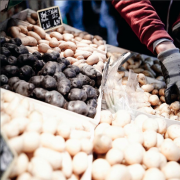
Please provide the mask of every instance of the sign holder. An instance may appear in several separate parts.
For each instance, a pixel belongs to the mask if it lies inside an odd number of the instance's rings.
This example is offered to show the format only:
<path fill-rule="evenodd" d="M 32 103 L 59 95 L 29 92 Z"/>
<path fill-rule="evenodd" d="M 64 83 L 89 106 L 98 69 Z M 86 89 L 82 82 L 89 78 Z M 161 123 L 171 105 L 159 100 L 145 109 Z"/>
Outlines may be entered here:
<path fill-rule="evenodd" d="M 39 23 L 42 29 L 43 28 L 46 32 L 49 31 L 50 31 L 59 27 L 63 25 L 62 17 L 61 16 L 59 6 L 54 6 L 49 8 L 38 10 L 37 12 Z M 60 18 L 59 16 L 60 20 L 60 25 L 55 26 L 48 28 L 47 29 L 42 27 L 43 22 L 42 24 L 41 20 L 42 20 L 40 16 L 41 11 L 42 12 L 47 13 L 45 12 L 49 12 L 49 10 L 51 10 L 55 9 L 56 7 L 58 10 L 58 11 Z M 51 15 L 53 14 L 49 14 L 49 16 Z M 46 20 L 47 22 L 48 22 L 48 20 Z M 49 23 L 50 21 L 49 19 Z M 46 16 L 45 17 L 46 19 Z"/>
<path fill-rule="evenodd" d="M 17 156 L 16 152 L 10 148 L 9 143 L 8 145 L 8 140 L 4 133 L 1 130 L 0 137 L 0 179 L 3 180 L 7 180 L 9 175 L 16 160 Z"/>

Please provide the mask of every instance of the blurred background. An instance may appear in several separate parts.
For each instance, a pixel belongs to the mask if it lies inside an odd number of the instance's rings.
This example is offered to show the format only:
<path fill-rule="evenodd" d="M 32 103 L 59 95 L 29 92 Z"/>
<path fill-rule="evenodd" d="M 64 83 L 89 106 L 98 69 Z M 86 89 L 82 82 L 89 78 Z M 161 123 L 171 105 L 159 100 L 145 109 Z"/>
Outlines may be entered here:
<path fill-rule="evenodd" d="M 90 0 L 92 1 L 85 0 L 87 1 L 83 1 L 75 0 L 77 1 L 69 0 L 64 1 L 60 0 L 22 0 L 9 0 L 8 10 L 4 10 L 0 12 L 0 22 L 2 22 L 13 15 L 27 8 L 29 8 L 36 11 L 41 9 L 46 8 L 53 6 L 59 6 L 63 22 L 64 23 L 81 30 L 86 31 L 91 34 L 94 35 L 99 35 L 108 42 L 106 43 L 116 46 L 118 46 L 117 40 L 118 26 L 118 19 L 120 15 L 118 13 L 114 8 L 111 3 L 111 1 L 100 1 Z"/>

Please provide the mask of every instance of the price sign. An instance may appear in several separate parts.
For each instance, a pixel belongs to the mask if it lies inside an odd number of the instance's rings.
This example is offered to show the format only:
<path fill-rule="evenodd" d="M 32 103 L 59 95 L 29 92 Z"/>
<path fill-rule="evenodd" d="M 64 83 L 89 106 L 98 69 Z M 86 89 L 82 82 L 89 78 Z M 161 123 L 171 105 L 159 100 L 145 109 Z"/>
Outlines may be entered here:
<path fill-rule="evenodd" d="M 63 24 L 62 21 L 62 20 L 59 8 L 58 6 L 52 6 L 54 7 L 44 9 L 37 11 L 39 21 L 42 28 L 46 31 L 52 30 Z"/>
<path fill-rule="evenodd" d="M 7 178 L 9 174 L 16 157 L 16 155 L 12 149 L 10 149 L 9 144 L 8 146 L 7 140 L 3 134 L 0 134 L 0 179 L 3 180 L 7 179 Z"/>

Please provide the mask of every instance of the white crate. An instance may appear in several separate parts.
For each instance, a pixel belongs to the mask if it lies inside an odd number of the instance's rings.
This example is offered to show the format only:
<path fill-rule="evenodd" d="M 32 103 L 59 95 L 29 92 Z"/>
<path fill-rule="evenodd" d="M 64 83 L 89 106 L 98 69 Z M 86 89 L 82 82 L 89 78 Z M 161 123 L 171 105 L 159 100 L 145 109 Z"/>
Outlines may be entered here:
<path fill-rule="evenodd" d="M 36 110 L 42 114 L 44 120 L 49 121 L 47 120 L 51 121 L 53 119 L 59 119 L 63 122 L 65 121 L 66 123 L 75 124 L 83 125 L 89 128 L 90 130 L 91 137 L 91 141 L 93 141 L 94 135 L 94 124 L 88 120 L 89 118 L 80 115 L 76 113 L 71 112 L 43 102 L 41 102 L 37 100 L 31 98 L 25 97 L 19 94 L 6 90 L 1 88 L 1 95 L 6 92 L 15 94 L 15 95 L 21 99 L 25 98 L 29 101 L 30 105 L 30 108 L 31 106 L 33 110 Z M 91 170 L 92 166 L 93 156 L 91 153 L 89 156 L 88 154 L 88 167 L 86 171 L 81 178 L 81 180 L 91 180 Z M 71 133 L 73 134 L 73 129 Z M 2 130 L 3 132 L 3 127 Z"/>

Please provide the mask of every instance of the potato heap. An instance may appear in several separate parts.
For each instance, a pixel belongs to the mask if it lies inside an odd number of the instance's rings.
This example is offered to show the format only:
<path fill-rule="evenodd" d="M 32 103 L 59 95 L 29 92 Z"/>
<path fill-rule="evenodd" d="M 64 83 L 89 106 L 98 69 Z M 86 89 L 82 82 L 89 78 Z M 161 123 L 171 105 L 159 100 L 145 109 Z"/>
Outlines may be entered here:
<path fill-rule="evenodd" d="M 123 180 L 165 180 L 180 179 L 180 165 L 178 162 L 180 159 L 180 125 L 174 124 L 168 127 L 167 126 L 166 121 L 162 118 L 158 118 L 152 119 L 143 114 L 137 116 L 133 122 L 130 115 L 126 110 L 120 110 L 116 112 L 113 116 L 109 110 L 105 110 L 101 112 L 101 119 L 100 123 L 95 130 L 94 145 L 93 149 L 94 153 L 94 159 L 92 167 L 92 178 L 95 180 L 110 180 L 114 179 Z"/>
<path fill-rule="evenodd" d="M 169 105 L 165 103 L 165 99 L 164 95 L 166 90 L 157 84 L 148 84 L 146 78 L 143 73 L 142 75 L 141 73 L 137 76 L 140 87 L 144 90 L 142 91 L 144 91 L 142 99 L 143 100 L 142 102 L 143 106 L 139 105 L 139 110 L 141 111 L 155 115 L 173 120 L 177 120 L 180 121 L 180 102 L 178 101 L 177 100 L 177 95 L 175 94 L 172 95 L 172 100 L 174 100 L 174 102 Z"/>
<path fill-rule="evenodd" d="M 0 59 L 2 66 L 0 79 L 1 83 L 1 87 L 15 92 L 25 96 L 29 96 L 56 106 L 67 109 L 74 112 L 93 118 L 96 114 L 97 100 L 99 93 L 98 89 L 100 85 L 102 76 L 100 73 L 95 70 L 95 68 L 87 64 L 80 68 L 74 65 L 70 65 L 70 62 L 65 58 L 59 57 L 59 53 L 55 52 L 41 54 L 37 51 L 32 54 L 30 54 L 27 48 L 23 45 L 21 45 L 21 41 L 19 38 L 15 38 L 8 41 L 7 42 L 5 38 L 1 38 L 1 50 Z"/>
<path fill-rule="evenodd" d="M 20 24 L 15 27 L 13 23 L 7 28 L 8 35 L 14 38 L 20 38 L 24 46 L 26 46 L 31 53 L 38 51 L 43 54 L 43 53 L 47 53 L 55 51 L 59 53 L 61 57 L 67 58 L 70 62 L 70 63 L 81 67 L 87 64 L 92 66 L 101 73 L 104 67 L 104 63 L 106 60 L 105 44 L 103 40 L 100 36 L 93 36 L 85 32 L 78 32 L 78 33 L 73 31 L 65 30 L 64 25 L 58 28 L 47 34 L 42 28 L 37 25 L 31 25 L 33 24 L 25 25 Z"/>
<path fill-rule="evenodd" d="M 91 140 L 91 128 L 86 124 L 82 123 L 72 124 L 57 118 L 53 118 L 45 114 L 42 114 L 34 108 L 34 103 L 29 102 L 27 98 L 20 98 L 14 93 L 10 92 L 1 93 L 1 128 L 5 135 L 7 136 L 10 147 L 16 152 L 18 156 L 10 174 L 9 179 L 26 180 L 36 179 L 47 180 L 55 180 L 59 179 L 64 180 L 68 179 L 79 180 L 88 167 L 88 155 L 92 152 L 93 144 Z"/>
<path fill-rule="evenodd" d="M 152 57 L 148 57 L 144 58 L 141 54 L 137 54 L 132 57 L 128 59 L 128 61 L 123 64 L 123 68 L 128 71 L 131 70 L 135 71 L 133 72 L 138 74 L 141 73 L 145 75 L 145 76 L 149 77 L 162 81 L 164 81 L 164 79 L 162 75 L 162 72 L 160 64 L 158 59 Z M 118 59 L 121 54 L 113 53 L 108 52 L 107 55 L 109 58 L 111 55 L 112 59 L 112 63 Z"/>

